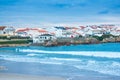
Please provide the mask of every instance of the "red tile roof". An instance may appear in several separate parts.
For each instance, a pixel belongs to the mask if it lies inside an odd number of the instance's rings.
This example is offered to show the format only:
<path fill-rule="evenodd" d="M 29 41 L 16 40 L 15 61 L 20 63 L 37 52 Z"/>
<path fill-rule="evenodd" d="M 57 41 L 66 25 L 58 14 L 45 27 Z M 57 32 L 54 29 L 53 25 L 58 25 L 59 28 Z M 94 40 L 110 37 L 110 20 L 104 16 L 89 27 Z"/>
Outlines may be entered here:
<path fill-rule="evenodd" d="M 29 30 L 40 30 L 37 28 L 32 28 Z"/>
<path fill-rule="evenodd" d="M 31 30 L 33 30 L 37 31 L 41 33 L 44 32 L 42 33 L 46 32 L 47 32 L 47 31 L 43 29 L 33 28 L 25 28 L 23 29 L 19 29 L 15 32 L 23 32 Z"/>
<path fill-rule="evenodd" d="M 51 34 L 55 35 L 54 31 L 53 33 L 52 31 Z"/>
<path fill-rule="evenodd" d="M 38 32 L 48 32 L 46 30 L 40 29 L 42 30 L 38 30 Z"/>
<path fill-rule="evenodd" d="M 80 29 L 84 29 L 86 27 L 84 26 L 80 26 Z"/>
<path fill-rule="evenodd" d="M 0 30 L 4 30 L 6 27 L 7 26 L 0 26 Z"/>
<path fill-rule="evenodd" d="M 92 29 L 97 29 L 97 26 L 91 26 Z"/>
<path fill-rule="evenodd" d="M 29 28 L 25 28 L 23 29 L 19 29 L 15 32 L 24 32 L 30 30 Z"/>
<path fill-rule="evenodd" d="M 78 30 L 80 28 L 73 27 L 72 29 Z"/>

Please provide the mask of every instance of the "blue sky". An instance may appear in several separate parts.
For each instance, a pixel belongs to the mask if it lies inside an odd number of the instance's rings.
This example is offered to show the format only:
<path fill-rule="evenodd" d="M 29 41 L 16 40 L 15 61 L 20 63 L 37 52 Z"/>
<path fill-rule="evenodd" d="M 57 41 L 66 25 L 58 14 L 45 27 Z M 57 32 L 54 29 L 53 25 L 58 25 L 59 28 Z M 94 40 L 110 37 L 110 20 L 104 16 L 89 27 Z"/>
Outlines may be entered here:
<path fill-rule="evenodd" d="M 120 0 L 0 0 L 0 25 L 19 26 L 39 26 L 56 25 L 74 25 L 91 24 L 99 24 L 112 23 L 119 24 L 120 20 Z"/>

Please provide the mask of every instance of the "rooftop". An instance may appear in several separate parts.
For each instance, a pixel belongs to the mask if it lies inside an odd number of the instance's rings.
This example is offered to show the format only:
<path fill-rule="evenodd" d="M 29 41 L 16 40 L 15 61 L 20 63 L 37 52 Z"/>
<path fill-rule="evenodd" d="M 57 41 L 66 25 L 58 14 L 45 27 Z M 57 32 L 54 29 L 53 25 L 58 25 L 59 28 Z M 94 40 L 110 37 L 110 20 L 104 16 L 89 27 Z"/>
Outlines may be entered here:
<path fill-rule="evenodd" d="M 4 30 L 6 27 L 7 26 L 0 26 L 0 30 Z"/>

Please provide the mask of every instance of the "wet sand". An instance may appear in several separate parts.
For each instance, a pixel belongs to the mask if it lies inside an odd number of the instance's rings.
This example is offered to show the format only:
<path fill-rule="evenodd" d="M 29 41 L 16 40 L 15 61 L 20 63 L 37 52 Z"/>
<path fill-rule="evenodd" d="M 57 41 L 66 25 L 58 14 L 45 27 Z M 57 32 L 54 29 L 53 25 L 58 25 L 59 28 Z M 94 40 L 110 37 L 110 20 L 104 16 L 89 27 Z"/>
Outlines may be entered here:
<path fill-rule="evenodd" d="M 36 76 L 30 75 L 16 74 L 4 73 L 0 73 L 0 80 L 68 80 L 62 77 L 52 76 Z"/>
<path fill-rule="evenodd" d="M 120 80 L 120 77 L 114 77 L 110 76 L 112 77 L 108 76 L 79 76 L 69 77 L 65 77 L 51 76 L 38 76 L 32 75 L 20 74 L 16 74 L 4 73 L 0 73 L 0 80 Z"/>
<path fill-rule="evenodd" d="M 120 76 L 115 76 L 102 74 L 95 72 L 91 71 L 79 70 L 75 70 L 72 68 L 67 66 L 55 65 L 54 66 L 50 64 L 43 64 L 33 63 L 17 62 L 2 60 L 0 60 L 0 80 L 120 80 Z M 66 68 L 66 70 L 61 70 L 64 68 Z M 76 74 L 79 73 L 79 75 Z M 48 67 L 49 65 L 49 69 Z"/>

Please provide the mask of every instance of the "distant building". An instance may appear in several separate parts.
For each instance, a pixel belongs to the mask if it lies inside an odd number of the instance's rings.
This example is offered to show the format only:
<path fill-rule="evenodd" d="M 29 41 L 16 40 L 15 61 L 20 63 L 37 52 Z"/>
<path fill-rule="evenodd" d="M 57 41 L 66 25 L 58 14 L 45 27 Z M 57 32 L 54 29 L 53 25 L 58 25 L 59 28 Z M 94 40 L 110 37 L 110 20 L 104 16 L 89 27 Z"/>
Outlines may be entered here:
<path fill-rule="evenodd" d="M 54 32 L 57 38 L 71 38 L 75 37 L 79 35 L 79 33 L 75 32 L 79 29 L 75 27 L 68 27 L 60 26 L 58 27 L 53 27 L 55 28 Z"/>
<path fill-rule="evenodd" d="M 15 35 L 15 28 L 11 27 L 7 27 L 4 29 L 4 33 L 7 35 Z"/>
<path fill-rule="evenodd" d="M 111 31 L 111 34 L 116 36 L 120 36 L 120 27 L 117 28 L 113 31 Z"/>
<path fill-rule="evenodd" d="M 92 35 L 98 36 L 102 36 L 104 34 L 102 30 L 93 30 L 92 33 Z"/>
<path fill-rule="evenodd" d="M 29 35 L 25 32 L 19 31 L 18 31 L 16 33 L 17 36 L 26 37 Z"/>
<path fill-rule="evenodd" d="M 0 35 L 14 35 L 15 31 L 15 28 L 11 27 L 4 26 L 0 26 Z"/>
<path fill-rule="evenodd" d="M 17 30 L 16 28 L 15 35 L 23 37 L 27 37 L 28 36 L 27 31 L 30 29 L 28 28 L 18 28 Z"/>
<path fill-rule="evenodd" d="M 25 36 L 34 37 L 40 35 L 49 33 L 45 30 L 40 28 L 18 28 L 16 31 L 16 35 L 22 36 L 25 37 Z"/>
<path fill-rule="evenodd" d="M 4 29 L 7 27 L 5 26 L 0 26 L 0 35 L 1 35 L 5 34 Z"/>
<path fill-rule="evenodd" d="M 45 43 L 47 41 L 51 41 L 55 39 L 55 38 L 53 35 L 49 34 L 43 34 L 38 36 L 37 36 L 33 38 L 33 43 Z"/>
<path fill-rule="evenodd" d="M 55 32 L 54 30 L 56 37 L 65 37 L 64 33 L 65 35 L 66 33 L 66 28 L 63 27 L 63 26 L 59 26 L 57 27 L 53 27 L 55 28 Z"/>

